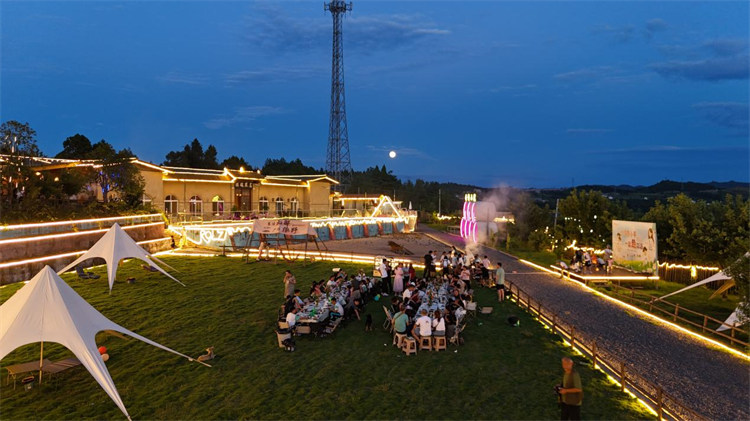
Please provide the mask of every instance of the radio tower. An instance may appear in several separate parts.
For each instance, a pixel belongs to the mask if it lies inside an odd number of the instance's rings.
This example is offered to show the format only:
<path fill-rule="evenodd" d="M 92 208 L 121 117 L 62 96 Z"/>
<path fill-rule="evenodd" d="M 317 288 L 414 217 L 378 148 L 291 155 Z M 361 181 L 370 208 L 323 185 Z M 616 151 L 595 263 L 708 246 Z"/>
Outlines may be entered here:
<path fill-rule="evenodd" d="M 345 104 L 344 73 L 343 54 L 342 21 L 346 12 L 352 10 L 352 3 L 339 0 L 332 0 L 328 3 L 324 3 L 324 10 L 331 12 L 333 20 L 332 78 L 329 132 L 327 151 L 326 168 L 329 175 L 341 183 L 336 188 L 343 192 L 351 182 L 352 169 L 351 165 Z"/>

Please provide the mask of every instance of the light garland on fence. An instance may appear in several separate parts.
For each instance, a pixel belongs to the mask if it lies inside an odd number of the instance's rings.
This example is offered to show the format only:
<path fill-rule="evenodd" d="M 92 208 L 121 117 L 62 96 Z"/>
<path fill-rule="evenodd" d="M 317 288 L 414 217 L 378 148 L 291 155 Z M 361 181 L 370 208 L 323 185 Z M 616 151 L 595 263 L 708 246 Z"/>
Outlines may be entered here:
<path fill-rule="evenodd" d="M 659 264 L 659 267 L 663 267 L 666 269 L 684 269 L 697 270 L 720 271 L 720 268 L 716 267 L 711 267 L 696 265 L 686 265 L 663 262 Z"/>
<path fill-rule="evenodd" d="M 567 280 L 601 297 L 642 315 L 660 322 L 682 333 L 700 340 L 729 352 L 746 360 L 750 360 L 750 355 L 737 350 L 719 342 L 701 335 L 660 317 L 634 306 L 612 297 L 586 285 L 563 277 L 563 279 Z M 557 277 L 561 274 L 544 267 L 523 259 L 517 259 L 523 263 L 554 275 Z"/>
<path fill-rule="evenodd" d="M 28 228 L 39 228 L 64 225 L 68 224 L 75 225 L 87 223 L 122 220 L 140 218 L 161 217 L 160 212 L 155 214 L 134 215 L 128 216 L 123 216 L 102 218 L 78 220 L 71 220 L 51 222 L 42 223 L 24 224 L 0 226 L 0 231 Z"/>
<path fill-rule="evenodd" d="M 22 243 L 46 240 L 60 238 L 101 233 L 109 231 L 110 227 L 105 229 L 90 230 L 57 234 L 42 235 L 31 237 L 27 237 L 13 238 L 4 240 L 0 240 L 0 246 L 13 243 Z M 156 222 L 152 223 L 133 225 L 129 225 L 122 227 L 125 230 L 158 225 L 163 225 L 165 222 Z"/>
<path fill-rule="evenodd" d="M 602 254 L 606 251 L 602 249 L 596 249 L 592 247 L 582 246 L 576 246 L 577 240 L 573 240 L 573 242 L 569 245 L 565 247 L 566 251 L 568 249 L 576 250 L 579 249 L 592 252 L 595 254 Z"/>
<path fill-rule="evenodd" d="M 84 251 L 79 251 L 47 256 L 17 261 L 8 262 L 0 264 L 0 268 L 4 268 L 45 261 L 68 257 L 71 257 L 83 254 L 88 250 L 82 250 Z M 163 237 L 161 238 L 137 242 L 138 245 L 148 244 L 161 241 L 170 240 L 170 237 Z"/>

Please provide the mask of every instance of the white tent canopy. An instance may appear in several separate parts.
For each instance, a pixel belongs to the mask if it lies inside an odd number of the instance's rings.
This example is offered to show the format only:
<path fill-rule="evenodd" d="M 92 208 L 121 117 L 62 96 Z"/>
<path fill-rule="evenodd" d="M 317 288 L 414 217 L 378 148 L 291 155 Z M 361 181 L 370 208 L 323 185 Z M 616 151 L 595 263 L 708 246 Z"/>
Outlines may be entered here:
<path fill-rule="evenodd" d="M 740 317 L 739 317 L 742 313 L 739 305 L 738 308 L 732 313 L 730 315 L 720 327 L 715 330 L 720 332 L 722 331 L 731 329 L 732 326 L 737 326 L 741 325 L 740 321 Z"/>
<path fill-rule="evenodd" d="M 56 274 L 52 268 L 45 266 L 33 279 L 0 306 L 0 360 L 18 347 L 28 344 L 40 342 L 53 342 L 58 343 L 70 349 L 125 415 L 130 418 L 126 409 L 99 353 L 95 340 L 96 333 L 105 330 L 111 330 L 123 333 L 154 346 L 194 361 L 192 358 L 159 344 L 122 327 L 106 318 L 81 297 Z"/>
<path fill-rule="evenodd" d="M 120 261 L 126 258 L 136 258 L 141 260 L 152 266 L 165 275 L 184 286 L 186 286 L 153 262 L 155 261 L 167 266 L 167 265 L 140 247 L 116 222 L 88 251 L 63 269 L 57 273 L 61 274 L 73 268 L 80 263 L 91 258 L 102 258 L 106 261 L 110 293 L 111 292 L 116 276 L 117 269 Z"/>
<path fill-rule="evenodd" d="M 724 280 L 728 280 L 732 278 L 728 276 L 722 271 L 721 271 L 705 279 L 692 284 L 671 293 L 664 295 L 658 299 L 663 299 L 670 296 L 675 295 L 684 291 L 703 285 L 713 282 Z"/>
<path fill-rule="evenodd" d="M 705 279 L 692 284 L 673 292 L 660 297 L 659 299 L 663 299 L 690 289 L 713 282 L 733 279 L 723 271 L 721 271 Z M 736 326 L 740 324 L 739 315 L 741 313 L 739 305 L 730 315 L 724 323 L 715 330 L 720 332 L 732 328 L 729 326 Z"/>

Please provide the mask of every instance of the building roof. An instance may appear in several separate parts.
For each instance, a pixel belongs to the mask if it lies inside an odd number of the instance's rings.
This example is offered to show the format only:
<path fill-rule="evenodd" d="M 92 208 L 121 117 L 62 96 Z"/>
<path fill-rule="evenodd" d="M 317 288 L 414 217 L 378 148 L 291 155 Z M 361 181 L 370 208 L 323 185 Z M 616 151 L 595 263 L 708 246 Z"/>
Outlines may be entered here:
<path fill-rule="evenodd" d="M 144 171 L 154 171 L 161 172 L 164 181 L 184 181 L 233 183 L 237 180 L 247 180 L 265 185 L 272 185 L 294 187 L 309 187 L 311 182 L 327 182 L 333 184 L 339 184 L 337 181 L 325 174 L 299 175 L 272 175 L 264 176 L 258 171 L 224 168 L 220 170 L 213 169 L 190 168 L 159 165 L 133 157 L 130 161 Z M 36 168 L 41 171 L 68 168 L 82 167 L 86 166 L 95 167 L 100 165 L 96 160 L 78 160 L 42 157 L 28 157 Z M 0 163 L 4 157 L 0 155 Z"/>

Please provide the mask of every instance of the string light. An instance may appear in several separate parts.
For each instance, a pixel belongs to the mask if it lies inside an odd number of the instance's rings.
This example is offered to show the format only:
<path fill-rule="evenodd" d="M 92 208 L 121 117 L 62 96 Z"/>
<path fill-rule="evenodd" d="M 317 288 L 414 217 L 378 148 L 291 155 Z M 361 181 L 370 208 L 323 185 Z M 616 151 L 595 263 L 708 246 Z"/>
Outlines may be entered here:
<path fill-rule="evenodd" d="M 750 355 L 737 350 L 719 342 L 701 335 L 660 317 L 610 296 L 601 292 L 582 283 L 563 277 L 563 279 L 573 283 L 605 299 L 615 303 L 630 310 L 657 321 L 683 334 L 690 336 L 738 356 L 746 360 L 750 360 Z M 559 273 L 544 267 L 523 259 L 517 259 L 521 262 L 529 266 L 536 268 L 554 275 L 558 277 Z"/>
<path fill-rule="evenodd" d="M 75 256 L 80 255 L 86 252 L 88 250 L 82 250 L 84 251 L 79 251 L 47 256 L 17 261 L 8 262 L 0 264 L 0 268 L 4 268 L 45 261 Z M 164 237 L 156 239 L 137 242 L 137 244 L 142 245 L 171 239 L 168 237 Z"/>
<path fill-rule="evenodd" d="M 156 213 L 154 214 L 135 215 L 101 218 L 78 220 L 71 220 L 51 222 L 27 224 L 23 224 L 0 226 L 0 231 L 30 228 L 40 228 L 65 225 L 78 225 L 86 223 L 90 223 L 110 221 L 125 220 L 139 218 L 148 218 L 157 217 L 161 218 L 162 214 Z"/>
<path fill-rule="evenodd" d="M 64 233 L 58 234 L 42 235 L 31 237 L 12 238 L 4 240 L 0 240 L 0 245 L 15 243 L 22 243 L 46 240 L 52 239 L 100 233 L 109 231 L 110 227 L 105 229 L 92 230 Z M 156 222 L 152 223 L 133 225 L 129 225 L 122 227 L 125 230 L 158 225 L 163 225 L 163 222 Z"/>

